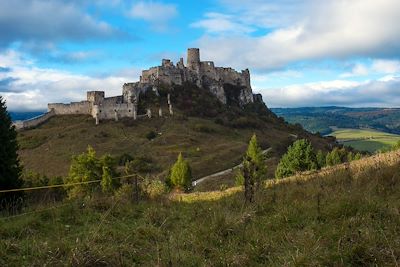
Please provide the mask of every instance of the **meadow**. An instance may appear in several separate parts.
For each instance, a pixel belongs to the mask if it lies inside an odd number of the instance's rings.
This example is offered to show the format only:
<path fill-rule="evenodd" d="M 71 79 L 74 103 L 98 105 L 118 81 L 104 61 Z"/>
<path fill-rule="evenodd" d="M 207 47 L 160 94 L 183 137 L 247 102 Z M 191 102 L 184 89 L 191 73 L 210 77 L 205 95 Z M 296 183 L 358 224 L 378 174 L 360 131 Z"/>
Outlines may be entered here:
<path fill-rule="evenodd" d="M 238 187 L 212 192 L 197 192 L 189 194 L 173 193 L 154 200 L 144 200 L 138 203 L 133 203 L 130 196 L 123 198 L 110 197 L 106 198 L 95 197 L 65 202 L 50 209 L 0 219 L 0 266 L 44 265 L 49 266 L 71 265 L 76 266 L 397 266 L 400 259 L 400 201 L 398 193 L 400 189 L 400 151 L 395 151 L 332 167 L 325 168 L 317 172 L 310 172 L 279 180 L 270 180 L 257 192 L 255 204 L 244 203 L 242 188 Z"/>
<path fill-rule="evenodd" d="M 400 135 L 387 133 L 369 129 L 341 129 L 339 128 L 329 134 L 336 137 L 339 142 L 347 146 L 349 146 L 361 151 L 373 152 L 390 147 L 397 143 L 400 139 Z"/>

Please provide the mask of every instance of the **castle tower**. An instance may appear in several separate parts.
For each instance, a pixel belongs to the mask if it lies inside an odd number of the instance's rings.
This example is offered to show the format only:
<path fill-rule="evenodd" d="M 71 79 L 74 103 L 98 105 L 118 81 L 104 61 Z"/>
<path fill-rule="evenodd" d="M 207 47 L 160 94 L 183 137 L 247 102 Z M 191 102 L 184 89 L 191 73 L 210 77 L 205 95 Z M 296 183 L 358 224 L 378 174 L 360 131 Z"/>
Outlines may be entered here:
<path fill-rule="evenodd" d="M 199 48 L 189 48 L 187 51 L 187 67 L 190 69 L 194 70 L 198 70 L 200 67 L 200 52 Z"/>

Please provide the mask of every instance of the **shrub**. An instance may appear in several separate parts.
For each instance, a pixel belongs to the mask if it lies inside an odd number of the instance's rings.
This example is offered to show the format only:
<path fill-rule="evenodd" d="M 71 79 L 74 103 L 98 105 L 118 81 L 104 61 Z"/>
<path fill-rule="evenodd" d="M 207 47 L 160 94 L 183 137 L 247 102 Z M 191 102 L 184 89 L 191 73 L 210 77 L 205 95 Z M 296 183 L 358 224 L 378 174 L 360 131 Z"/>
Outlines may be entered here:
<path fill-rule="evenodd" d="M 320 150 L 318 150 L 316 157 L 318 168 L 322 168 L 326 166 L 326 157 L 322 151 Z"/>
<path fill-rule="evenodd" d="M 153 131 L 149 131 L 145 136 L 149 141 L 155 139 L 157 137 L 157 133 Z"/>
<path fill-rule="evenodd" d="M 126 153 L 123 154 L 118 157 L 118 165 L 121 166 L 125 166 L 127 162 L 132 161 L 133 159 L 133 158 L 130 154 Z"/>
<path fill-rule="evenodd" d="M 130 161 L 125 164 L 125 173 L 127 174 L 142 173 L 149 173 L 153 171 L 158 169 L 158 167 L 154 164 L 152 159 L 149 157 L 142 156 L 138 156 L 133 158 L 134 159 Z"/>
<path fill-rule="evenodd" d="M 275 174 L 276 178 L 281 178 L 293 175 L 298 172 L 303 171 L 309 170 L 313 170 L 317 169 L 317 165 L 316 156 L 313 150 L 311 143 L 305 139 L 301 139 L 296 141 L 288 148 L 287 153 L 283 155 L 277 167 Z"/>
<path fill-rule="evenodd" d="M 133 185 L 131 184 L 123 184 L 122 186 L 115 191 L 115 195 L 116 200 L 120 201 L 123 203 L 128 203 L 132 201 L 133 199 L 134 192 Z"/>
<path fill-rule="evenodd" d="M 169 175 L 166 180 L 166 183 L 172 187 L 181 188 L 185 190 L 189 190 L 191 186 L 192 176 L 191 170 L 190 166 L 187 161 L 184 160 L 182 154 L 180 153 L 175 164 L 171 167 Z"/>
<path fill-rule="evenodd" d="M 142 182 L 140 186 L 141 190 L 145 195 L 148 198 L 153 200 L 158 198 L 160 197 L 167 192 L 167 188 L 164 182 L 161 181 L 157 179 L 150 179 L 146 177 Z"/>

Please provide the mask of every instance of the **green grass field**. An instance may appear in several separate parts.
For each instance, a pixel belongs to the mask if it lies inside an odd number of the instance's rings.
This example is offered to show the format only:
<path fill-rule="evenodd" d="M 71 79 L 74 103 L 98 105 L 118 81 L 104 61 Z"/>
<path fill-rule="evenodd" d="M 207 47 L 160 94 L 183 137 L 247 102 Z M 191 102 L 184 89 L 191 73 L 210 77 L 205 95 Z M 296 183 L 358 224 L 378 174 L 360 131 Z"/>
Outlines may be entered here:
<path fill-rule="evenodd" d="M 131 198 L 119 199 L 110 197 L 106 199 L 90 198 L 65 203 L 62 207 L 10 218 L 0 218 L 0 266 L 398 266 L 400 259 L 400 218 L 399 214 L 400 200 L 399 151 L 351 162 L 347 168 L 343 165 L 325 169 L 318 173 L 289 178 L 259 190 L 254 204 L 246 205 L 240 188 L 233 188 L 225 191 L 179 194 L 174 198 L 167 198 L 135 204 L 130 202 Z"/>
<path fill-rule="evenodd" d="M 374 130 L 354 129 L 338 129 L 333 132 L 329 135 L 336 136 L 337 140 L 345 145 L 349 146 L 361 151 L 365 151 L 374 152 L 381 149 L 387 148 L 397 143 L 400 139 L 400 135 L 392 134 L 378 131 Z"/>

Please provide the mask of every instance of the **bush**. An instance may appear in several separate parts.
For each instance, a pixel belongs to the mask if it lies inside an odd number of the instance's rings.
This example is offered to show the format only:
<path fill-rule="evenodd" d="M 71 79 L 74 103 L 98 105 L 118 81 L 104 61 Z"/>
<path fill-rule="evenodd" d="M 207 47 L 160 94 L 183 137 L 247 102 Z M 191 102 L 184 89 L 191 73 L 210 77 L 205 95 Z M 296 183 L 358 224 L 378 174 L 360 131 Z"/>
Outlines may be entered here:
<path fill-rule="evenodd" d="M 316 156 L 313 150 L 311 143 L 305 139 L 294 141 L 293 145 L 288 148 L 287 153 L 283 155 L 277 167 L 275 174 L 276 177 L 279 178 L 287 177 L 293 175 L 298 172 L 317 169 L 318 165 L 317 166 Z"/>
<path fill-rule="evenodd" d="M 130 161 L 125 164 L 125 170 L 126 174 L 132 174 L 139 173 L 143 174 L 146 173 L 150 173 L 155 170 L 158 170 L 158 166 L 154 164 L 152 158 L 143 156 L 138 156 L 136 157 L 135 157 Z"/>
<path fill-rule="evenodd" d="M 155 139 L 157 137 L 157 133 L 153 131 L 149 131 L 145 136 L 149 141 Z"/>
<path fill-rule="evenodd" d="M 166 180 L 167 185 L 168 185 L 172 187 L 180 188 L 185 190 L 189 190 L 191 188 L 192 176 L 191 170 L 190 166 L 187 161 L 184 160 L 182 154 L 180 153 L 177 160 L 175 164 L 171 167 L 169 175 Z"/>
<path fill-rule="evenodd" d="M 133 159 L 133 158 L 130 154 L 126 153 L 123 154 L 118 157 L 118 165 L 121 166 L 125 166 L 127 162 L 132 161 Z"/>
<path fill-rule="evenodd" d="M 147 198 L 148 198 L 152 200 L 160 198 L 163 195 L 167 192 L 167 188 L 164 182 L 161 181 L 157 179 L 153 179 L 145 178 L 141 184 L 140 185 L 141 190 Z"/>
<path fill-rule="evenodd" d="M 134 192 L 133 185 L 131 184 L 123 184 L 121 187 L 116 190 L 114 195 L 116 199 L 117 200 L 123 203 L 128 203 L 132 201 L 133 199 Z"/>

